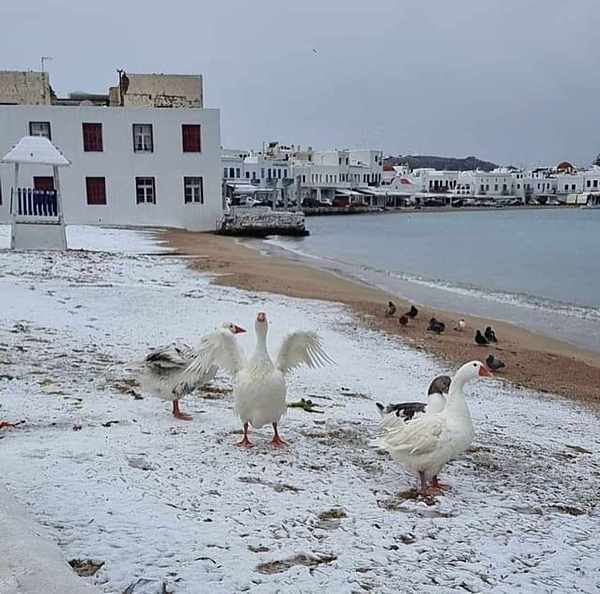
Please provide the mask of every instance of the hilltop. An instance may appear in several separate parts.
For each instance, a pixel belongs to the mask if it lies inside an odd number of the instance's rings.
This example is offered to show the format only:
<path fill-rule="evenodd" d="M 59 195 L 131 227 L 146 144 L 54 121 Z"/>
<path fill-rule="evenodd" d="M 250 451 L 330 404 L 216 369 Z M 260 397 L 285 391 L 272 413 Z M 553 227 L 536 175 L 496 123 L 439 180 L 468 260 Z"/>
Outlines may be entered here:
<path fill-rule="evenodd" d="M 400 165 L 407 164 L 411 169 L 422 168 L 433 168 L 439 170 L 465 171 L 478 169 L 486 171 L 490 171 L 498 167 L 495 163 L 482 160 L 473 156 L 469 156 L 462 158 L 425 155 L 401 155 L 397 156 L 389 156 L 384 160 L 384 164 L 391 165 Z"/>

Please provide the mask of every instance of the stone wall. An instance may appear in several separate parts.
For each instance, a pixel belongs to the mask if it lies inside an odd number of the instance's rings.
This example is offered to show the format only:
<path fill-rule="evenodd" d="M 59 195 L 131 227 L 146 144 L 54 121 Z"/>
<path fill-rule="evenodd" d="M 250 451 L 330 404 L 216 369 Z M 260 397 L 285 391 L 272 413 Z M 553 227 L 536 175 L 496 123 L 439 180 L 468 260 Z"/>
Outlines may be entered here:
<path fill-rule="evenodd" d="M 36 72 L 0 71 L 0 104 L 48 105 L 52 104 L 52 98 L 53 94 L 49 82 L 48 73 Z"/>
<path fill-rule="evenodd" d="M 129 83 L 123 99 L 124 107 L 152 107 L 193 108 L 203 108 L 202 75 L 141 74 L 126 74 Z M 118 87 L 110 87 L 109 92 L 110 106 L 120 106 Z"/>

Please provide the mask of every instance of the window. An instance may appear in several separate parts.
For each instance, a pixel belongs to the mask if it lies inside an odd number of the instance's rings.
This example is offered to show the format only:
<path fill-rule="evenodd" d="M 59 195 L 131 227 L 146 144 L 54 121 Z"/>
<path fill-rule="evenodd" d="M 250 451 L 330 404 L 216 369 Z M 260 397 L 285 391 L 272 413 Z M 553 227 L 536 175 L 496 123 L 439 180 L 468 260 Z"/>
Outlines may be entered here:
<path fill-rule="evenodd" d="M 84 152 L 103 152 L 102 123 L 82 123 L 83 141 Z"/>
<path fill-rule="evenodd" d="M 191 203 L 197 203 L 204 204 L 203 193 L 203 177 L 184 177 L 184 200 L 186 204 Z"/>
<path fill-rule="evenodd" d="M 51 141 L 51 129 L 50 122 L 36 121 L 30 121 L 29 124 L 29 136 L 41 136 L 45 137 Z"/>
<path fill-rule="evenodd" d="M 156 204 L 155 177 L 136 177 L 136 204 L 149 203 Z"/>
<path fill-rule="evenodd" d="M 87 204 L 90 205 L 107 205 L 106 196 L 106 192 L 105 177 L 86 177 L 86 182 Z"/>
<path fill-rule="evenodd" d="M 152 124 L 133 124 L 133 140 L 134 152 L 153 152 L 153 133 Z"/>
<path fill-rule="evenodd" d="M 182 132 L 183 152 L 201 152 L 201 125 L 182 124 Z"/>

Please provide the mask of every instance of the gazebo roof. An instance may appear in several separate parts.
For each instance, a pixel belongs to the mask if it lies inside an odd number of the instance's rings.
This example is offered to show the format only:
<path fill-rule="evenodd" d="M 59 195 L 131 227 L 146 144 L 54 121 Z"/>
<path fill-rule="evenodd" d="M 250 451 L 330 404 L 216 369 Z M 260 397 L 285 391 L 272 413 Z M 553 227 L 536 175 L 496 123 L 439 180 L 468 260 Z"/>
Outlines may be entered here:
<path fill-rule="evenodd" d="M 19 163 L 36 164 L 56 166 L 67 166 L 71 164 L 54 145 L 47 138 L 40 136 L 25 136 L 2 158 L 1 162 L 8 163 Z"/>

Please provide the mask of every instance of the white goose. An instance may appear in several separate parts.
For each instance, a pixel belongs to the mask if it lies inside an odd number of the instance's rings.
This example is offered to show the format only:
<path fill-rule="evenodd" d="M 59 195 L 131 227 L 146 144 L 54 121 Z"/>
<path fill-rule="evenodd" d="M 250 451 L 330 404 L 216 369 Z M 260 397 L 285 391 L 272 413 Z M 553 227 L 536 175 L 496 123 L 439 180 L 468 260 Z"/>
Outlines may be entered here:
<path fill-rule="evenodd" d="M 463 388 L 467 382 L 483 377 L 492 375 L 485 365 L 478 361 L 472 361 L 462 366 L 451 381 L 446 405 L 441 412 L 426 412 L 409 421 L 405 421 L 402 416 L 387 415 L 383 428 L 384 434 L 377 442 L 378 446 L 388 451 L 394 459 L 418 475 L 420 480 L 420 493 L 425 495 L 441 486 L 436 481 L 428 488 L 428 483 L 436 478 L 443 466 L 452 458 L 464 452 L 471 443 L 474 433 L 471 417 L 464 395 Z"/>
<path fill-rule="evenodd" d="M 319 367 L 332 361 L 322 349 L 320 340 L 316 332 L 298 331 L 289 334 L 284 338 L 274 364 L 269 354 L 266 342 L 268 323 L 266 313 L 259 312 L 255 324 L 257 342 L 255 351 L 251 358 L 247 360 L 232 335 L 225 333 L 214 334 L 205 340 L 197 358 L 190 368 L 193 372 L 201 374 L 212 366 L 217 365 L 230 373 L 235 382 L 234 394 L 235 404 L 235 411 L 242 421 L 244 433 L 243 439 L 237 445 L 243 447 L 252 447 L 248 434 L 250 424 L 256 429 L 270 423 L 273 427 L 274 435 L 271 444 L 277 448 L 285 445 L 278 432 L 278 423 L 287 410 L 286 399 L 287 389 L 285 375 L 292 370 L 304 364 L 312 368 Z"/>
<path fill-rule="evenodd" d="M 191 416 L 181 412 L 179 405 L 180 398 L 207 383 L 215 377 L 218 367 L 214 365 L 203 370 L 188 369 L 197 356 L 199 351 L 184 343 L 175 342 L 158 348 L 151 351 L 144 360 L 141 378 L 142 387 L 163 400 L 172 401 L 173 405 L 172 412 L 173 416 L 181 420 L 192 420 Z M 232 337 L 237 334 L 245 332 L 241 327 L 227 321 L 216 331 L 201 338 L 200 348 L 212 337 L 221 333 L 225 333 Z"/>

